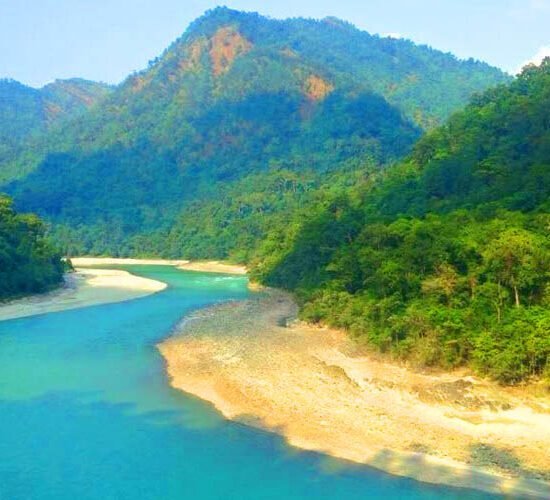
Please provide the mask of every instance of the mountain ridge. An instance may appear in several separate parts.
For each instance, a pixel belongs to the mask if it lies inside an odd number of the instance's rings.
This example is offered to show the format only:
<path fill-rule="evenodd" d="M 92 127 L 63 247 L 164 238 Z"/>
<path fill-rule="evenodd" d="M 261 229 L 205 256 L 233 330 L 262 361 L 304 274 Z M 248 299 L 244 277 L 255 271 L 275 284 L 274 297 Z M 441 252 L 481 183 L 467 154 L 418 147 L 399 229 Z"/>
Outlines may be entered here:
<path fill-rule="evenodd" d="M 112 86 L 104 83 L 87 80 L 80 78 L 58 79 L 39 88 L 31 87 L 11 78 L 2 78 L 0 82 L 0 124 L 9 119 L 1 114 L 14 112 L 8 108 L 18 105 L 11 99 L 18 94 L 25 95 L 34 100 L 37 107 L 35 111 L 37 117 L 41 118 L 35 127 L 45 126 L 49 127 L 60 118 L 70 117 L 81 111 L 90 107 L 107 95 Z M 26 133 L 32 133 L 34 130 L 12 131 L 11 134 Z M 3 134 L 3 140 L 7 134 Z"/>
<path fill-rule="evenodd" d="M 454 57 L 407 42 L 376 37 L 345 23 L 299 19 L 273 20 L 258 15 L 221 8 L 198 19 L 146 69 L 130 76 L 94 108 L 45 135 L 12 162 L 0 164 L 5 189 L 13 194 L 19 209 L 35 210 L 64 231 L 61 240 L 76 250 L 78 241 L 98 241 L 80 248 L 77 252 L 136 252 L 124 243 L 131 237 L 171 227 L 181 210 L 198 200 L 217 199 L 223 190 L 250 175 L 282 169 L 291 172 L 311 172 L 317 179 L 338 170 L 362 164 L 378 168 L 404 157 L 424 128 L 438 123 L 467 100 L 472 93 L 509 79 L 501 71 L 480 63 L 457 61 Z"/>
<path fill-rule="evenodd" d="M 72 78 L 49 83 L 40 88 L 33 88 L 12 79 L 0 79 L 0 179 L 0 183 L 13 177 L 2 165 L 17 163 L 17 159 L 25 156 L 25 150 L 40 146 L 40 138 L 47 134 L 65 121 L 69 121 L 94 106 L 107 96 L 113 87 L 106 84 L 94 82 L 78 78 Z"/>

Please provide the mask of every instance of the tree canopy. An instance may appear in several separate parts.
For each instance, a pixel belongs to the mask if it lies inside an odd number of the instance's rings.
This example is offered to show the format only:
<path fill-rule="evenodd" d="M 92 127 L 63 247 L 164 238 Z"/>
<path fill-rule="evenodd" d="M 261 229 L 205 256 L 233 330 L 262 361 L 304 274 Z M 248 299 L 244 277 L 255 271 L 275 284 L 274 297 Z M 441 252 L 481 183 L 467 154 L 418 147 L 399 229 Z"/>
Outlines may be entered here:
<path fill-rule="evenodd" d="M 529 67 L 510 85 L 500 87 L 474 99 L 466 109 L 453 116 L 447 124 L 431 132 L 420 140 L 407 160 L 376 176 L 376 181 L 348 189 L 307 210 L 268 235 L 256 254 L 254 275 L 264 283 L 294 290 L 301 301 L 303 318 L 345 328 L 371 345 L 422 365 L 452 367 L 467 364 L 505 383 L 515 383 L 533 376 L 550 376 L 550 209 L 550 58 L 539 67 Z"/>
<path fill-rule="evenodd" d="M 48 241 L 44 238 L 45 228 L 42 222 L 33 214 L 18 215 L 13 209 L 11 200 L 4 196 L 0 195 L 0 301 L 21 295 L 44 292 L 61 283 L 64 269 L 60 253 L 54 249 Z"/>

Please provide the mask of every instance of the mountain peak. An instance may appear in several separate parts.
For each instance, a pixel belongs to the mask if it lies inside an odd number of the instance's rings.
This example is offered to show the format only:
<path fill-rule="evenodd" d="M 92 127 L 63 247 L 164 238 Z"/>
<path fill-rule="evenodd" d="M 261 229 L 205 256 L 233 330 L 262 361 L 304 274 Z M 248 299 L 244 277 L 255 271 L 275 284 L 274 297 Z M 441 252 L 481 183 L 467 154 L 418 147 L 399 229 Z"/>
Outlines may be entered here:
<path fill-rule="evenodd" d="M 202 16 L 198 18 L 190 24 L 184 36 L 194 37 L 203 35 L 209 37 L 213 35 L 220 28 L 231 25 L 239 24 L 247 19 L 259 19 L 263 17 L 256 13 L 252 13 L 234 10 L 224 6 L 220 6 L 205 12 Z"/>
<path fill-rule="evenodd" d="M 322 19 L 323 23 L 331 25 L 337 27 L 345 29 L 357 29 L 355 25 L 349 22 L 333 16 L 328 16 Z"/>
<path fill-rule="evenodd" d="M 392 127 L 403 128 L 405 141 L 397 141 L 395 150 L 402 151 L 417 132 L 416 126 L 428 128 L 434 127 L 467 101 L 471 94 L 508 79 L 498 69 L 457 60 L 450 55 L 410 43 L 387 42 L 334 17 L 320 20 L 298 18 L 282 20 L 271 19 L 258 14 L 220 7 L 207 12 L 190 25 L 186 32 L 143 70 L 130 76 L 103 101 L 103 90 L 83 81 L 56 82 L 45 88 L 47 96 L 34 106 L 41 120 L 33 116 L 24 124 L 43 123 L 43 129 L 76 111 L 93 107 L 92 115 L 79 116 L 76 123 L 59 130 L 49 143 L 53 152 L 68 147 L 87 151 L 118 146 L 132 147 L 144 140 L 170 146 L 170 155 L 178 159 L 178 170 L 205 172 L 200 166 L 206 164 L 219 177 L 230 178 L 255 165 L 261 165 L 292 136 L 303 141 L 309 130 L 318 129 L 329 135 L 322 147 L 342 147 L 345 155 L 362 143 L 378 158 L 387 158 L 386 143 L 377 149 L 372 146 L 381 137 L 386 137 L 386 125 L 369 123 L 365 116 L 392 118 Z M 4 171 L 4 178 L 22 176 L 22 169 L 13 161 Z M 248 161 L 231 164 L 227 157 L 238 157 L 242 153 Z M 27 163 L 29 171 L 39 166 L 42 156 L 37 155 L 36 161 Z M 341 146 L 349 140 L 354 145 L 349 150 Z M 139 154 L 134 164 L 145 162 Z M 320 164 L 330 156 L 326 155 L 315 163 Z M 330 130 L 337 130 L 337 136 L 331 137 Z"/>

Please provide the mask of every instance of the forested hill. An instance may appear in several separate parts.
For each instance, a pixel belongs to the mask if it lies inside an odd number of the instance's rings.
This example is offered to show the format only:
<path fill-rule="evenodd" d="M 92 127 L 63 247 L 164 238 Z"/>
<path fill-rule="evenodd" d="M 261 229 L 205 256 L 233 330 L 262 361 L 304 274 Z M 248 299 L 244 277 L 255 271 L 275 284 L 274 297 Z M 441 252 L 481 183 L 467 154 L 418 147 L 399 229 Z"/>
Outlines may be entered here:
<path fill-rule="evenodd" d="M 0 165 L 4 166 L 0 171 L 0 181 L 9 178 L 11 174 L 7 167 L 25 147 L 33 147 L 32 139 L 46 132 L 63 121 L 74 117 L 91 107 L 108 94 L 111 88 L 107 85 L 80 79 L 58 80 L 39 89 L 32 88 L 13 80 L 3 79 L 0 82 Z"/>
<path fill-rule="evenodd" d="M 464 105 L 472 94 L 510 79 L 506 74 L 481 62 L 457 60 L 454 56 L 408 42 L 371 35 L 334 18 L 319 21 L 299 19 L 280 21 L 219 7 L 199 19 L 147 69 L 128 78 L 101 105 L 47 135 L 38 146 L 9 162 L 0 163 L 0 172 L 18 181 L 0 187 L 13 194 L 20 208 L 39 212 L 55 224 L 56 234 L 70 252 L 141 254 L 159 249 L 177 219 L 184 220 L 186 211 L 197 203 L 216 202 L 229 195 L 227 190 L 242 182 L 252 195 L 262 193 L 278 171 L 312 178 L 312 186 L 321 183 L 326 176 L 343 169 L 352 171 L 367 163 L 375 168 L 392 162 L 406 155 L 423 130 L 442 122 L 453 111 Z"/>
<path fill-rule="evenodd" d="M 61 254 L 54 249 L 44 238 L 44 225 L 36 216 L 27 214 L 23 215 L 16 214 L 11 205 L 11 200 L 4 196 L 0 196 L 0 301 L 22 295 L 46 291 L 62 282 L 64 266 L 61 260 Z"/>
<path fill-rule="evenodd" d="M 4 141 L 24 138 L 39 131 L 43 131 L 57 122 L 75 115 L 91 106 L 109 93 L 111 87 L 105 84 L 80 79 L 58 80 L 39 89 L 31 88 L 14 80 L 4 79 L 0 81 L 0 141 Z"/>
<path fill-rule="evenodd" d="M 348 329 L 371 346 L 423 365 L 451 367 L 467 364 L 503 382 L 512 384 L 541 374 L 550 380 L 550 58 L 539 67 L 528 67 L 514 83 L 486 92 L 448 122 L 419 141 L 408 160 L 356 188 L 340 191 L 282 224 L 266 238 L 257 256 L 255 275 L 261 282 L 294 290 L 302 301 L 304 318 Z"/>

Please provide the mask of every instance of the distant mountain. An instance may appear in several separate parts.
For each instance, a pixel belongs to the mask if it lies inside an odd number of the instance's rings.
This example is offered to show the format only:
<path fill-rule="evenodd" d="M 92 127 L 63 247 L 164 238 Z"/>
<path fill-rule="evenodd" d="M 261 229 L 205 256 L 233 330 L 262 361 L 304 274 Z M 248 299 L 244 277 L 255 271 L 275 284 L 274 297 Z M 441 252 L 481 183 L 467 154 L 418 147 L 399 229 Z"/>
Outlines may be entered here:
<path fill-rule="evenodd" d="M 9 164 L 20 149 L 31 139 L 45 133 L 64 120 L 75 117 L 95 104 L 110 92 L 111 87 L 107 85 L 80 79 L 58 80 L 39 89 L 32 88 L 13 80 L 3 79 L 0 83 L 0 164 Z M 5 178 L 7 173 L 0 171 L 0 179 Z"/>
<path fill-rule="evenodd" d="M 128 237 L 169 231 L 181 212 L 198 201 L 217 200 L 236 182 L 246 181 L 247 176 L 283 171 L 309 173 L 316 181 L 341 169 L 353 170 L 362 165 L 383 166 L 403 157 L 423 131 L 441 123 L 450 113 L 466 103 L 472 94 L 511 79 L 500 71 L 476 60 L 460 61 L 453 56 L 407 41 L 373 36 L 333 17 L 320 21 L 297 19 L 281 21 L 219 7 L 194 22 L 187 31 L 144 71 L 131 76 L 96 107 L 39 138 L 18 157 L 0 164 L 6 188 L 14 194 L 19 207 L 36 210 L 58 226 L 58 235 L 75 252 L 137 253 L 151 251 Z M 8 180 L 20 180 L 6 187 Z"/>
<path fill-rule="evenodd" d="M 550 381 L 550 57 L 539 67 L 529 67 L 510 85 L 497 87 L 473 99 L 471 104 L 420 140 L 407 160 L 379 175 L 371 184 L 343 189 L 279 222 L 277 229 L 268 233 L 256 254 L 255 276 L 266 284 L 291 289 L 301 298 L 303 318 L 345 328 L 371 345 L 421 365 L 451 367 L 466 364 L 507 384 L 541 376 Z"/>
<path fill-rule="evenodd" d="M 14 80 L 4 79 L 0 81 L 0 141 L 4 141 L 16 138 L 23 138 L 38 131 L 43 131 L 64 119 L 73 117 L 95 104 L 109 93 L 113 87 L 104 84 L 80 79 L 58 80 L 39 89 L 26 86 Z"/>

